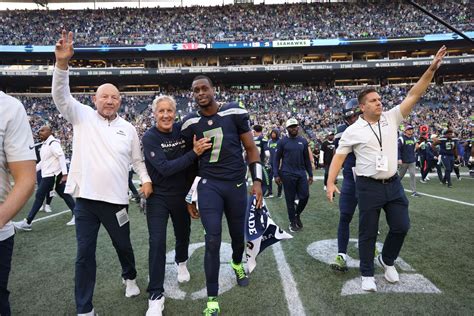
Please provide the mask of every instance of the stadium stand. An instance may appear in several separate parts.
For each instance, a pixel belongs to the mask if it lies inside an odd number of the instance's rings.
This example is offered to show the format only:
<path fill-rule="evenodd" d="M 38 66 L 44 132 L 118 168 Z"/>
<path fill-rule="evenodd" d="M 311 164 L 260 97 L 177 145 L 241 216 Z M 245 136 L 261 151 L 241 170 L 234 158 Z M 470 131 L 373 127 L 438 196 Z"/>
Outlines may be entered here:
<path fill-rule="evenodd" d="M 166 43 L 204 43 L 242 41 L 283 40 L 295 40 L 321 38 L 359 38 L 402 37 L 449 32 L 447 28 L 433 21 L 404 2 L 405 1 L 364 1 L 355 3 L 323 3 L 268 5 L 242 5 L 207 7 L 149 8 L 123 8 L 92 10 L 68 10 L 46 11 L 42 10 L 26 11 L 21 10 L 0 12 L 0 22 L 2 26 L 0 33 L 0 45 L 54 45 L 57 39 L 57 35 L 63 28 L 73 30 L 76 35 L 75 41 L 77 46 L 94 45 L 136 45 Z M 473 24 L 472 10 L 461 1 L 438 1 L 424 0 L 418 2 L 434 13 L 461 30 L 473 31 Z M 38 24 L 42 26 L 42 32 L 37 32 Z"/>

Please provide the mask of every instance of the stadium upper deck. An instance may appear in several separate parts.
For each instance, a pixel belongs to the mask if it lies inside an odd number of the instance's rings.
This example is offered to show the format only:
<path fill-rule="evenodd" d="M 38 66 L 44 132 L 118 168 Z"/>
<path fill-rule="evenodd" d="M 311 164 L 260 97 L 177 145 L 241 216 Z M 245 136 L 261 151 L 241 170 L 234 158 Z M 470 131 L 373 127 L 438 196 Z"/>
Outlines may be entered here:
<path fill-rule="evenodd" d="M 449 34 L 447 29 L 401 1 L 363 1 L 356 3 L 319 3 L 272 5 L 237 5 L 214 7 L 144 8 L 119 8 L 107 10 L 11 11 L 0 12 L 0 21 L 3 27 L 0 31 L 0 88 L 9 91 L 40 91 L 39 87 L 49 86 L 53 59 L 54 44 L 62 28 L 74 31 L 76 52 L 72 63 L 74 70 L 71 77 L 72 86 L 93 86 L 108 80 L 123 86 L 164 85 L 185 86 L 197 72 L 211 74 L 219 84 L 261 84 L 294 82 L 330 85 L 336 80 L 347 80 L 360 83 L 379 84 L 385 82 L 411 81 L 439 47 L 445 43 L 449 48 L 446 64 L 439 74 L 447 80 L 472 79 L 472 73 L 466 65 L 474 63 L 474 48 L 456 35 Z M 463 31 L 474 30 L 472 14 L 468 1 L 420 1 L 425 7 Z M 468 32 L 469 36 L 474 37 L 474 32 Z"/>
<path fill-rule="evenodd" d="M 125 8 L 90 10 L 63 10 L 51 11 L 37 10 L 29 11 L 21 10 L 0 12 L 0 21 L 2 25 L 0 32 L 0 44 L 9 45 L 54 45 L 58 34 L 63 28 L 74 31 L 76 35 L 75 42 L 77 46 L 94 45 L 142 45 L 147 44 L 232 42 L 239 41 L 250 42 L 284 40 L 299 40 L 349 38 L 411 37 L 439 33 L 449 33 L 448 29 L 402 1 L 364 1 L 355 3 L 319 3 L 272 5 L 238 5 L 211 7 L 145 8 Z M 474 30 L 472 12 L 469 8 L 469 1 L 439 1 L 423 0 L 419 2 L 429 10 L 457 28 L 466 32 Z"/>

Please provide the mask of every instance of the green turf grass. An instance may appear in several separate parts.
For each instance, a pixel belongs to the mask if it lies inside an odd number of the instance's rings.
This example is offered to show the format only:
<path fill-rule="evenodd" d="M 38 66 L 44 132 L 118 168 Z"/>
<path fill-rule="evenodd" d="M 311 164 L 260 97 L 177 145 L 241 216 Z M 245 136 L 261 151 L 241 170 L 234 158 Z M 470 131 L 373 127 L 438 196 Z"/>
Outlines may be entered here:
<path fill-rule="evenodd" d="M 409 198 L 410 204 L 411 227 L 400 256 L 416 270 L 441 290 L 442 294 L 408 294 L 380 293 L 360 295 L 341 296 L 341 288 L 346 281 L 359 277 L 358 269 L 352 267 L 346 274 L 333 272 L 328 265 L 311 257 L 306 250 L 310 244 L 319 240 L 335 239 L 337 235 L 338 212 L 337 203 L 327 203 L 321 179 L 312 185 L 310 201 L 302 217 L 305 228 L 292 239 L 281 243 L 287 260 L 297 285 L 297 289 L 307 315 L 390 314 L 471 315 L 474 308 L 474 251 L 472 246 L 474 217 L 474 207 L 427 197 Z M 70 218 L 70 214 L 65 214 L 33 224 L 33 232 L 17 232 L 9 287 L 13 315 L 71 315 L 75 314 L 74 289 L 75 229 L 64 225 Z M 132 237 L 138 272 L 138 283 L 142 291 L 140 296 L 130 299 L 125 298 L 120 275 L 120 265 L 107 233 L 101 228 L 97 248 L 97 282 L 94 297 L 94 307 L 102 315 L 144 315 L 147 308 L 148 236 L 145 218 L 132 201 L 130 209 Z M 222 315 L 288 315 L 291 308 L 287 304 L 273 252 L 270 247 L 257 258 L 257 267 L 250 277 L 250 285 L 246 288 L 234 287 L 219 297 Z M 444 187 L 432 176 L 432 182 L 425 185 L 417 182 L 417 191 L 474 203 L 474 180 L 453 181 L 454 189 Z M 205 288 L 203 264 L 204 248 L 199 248 L 189 259 L 191 281 L 179 288 L 189 293 Z M 205 299 L 194 300 L 188 299 L 182 300 L 166 299 L 164 315 L 200 315 L 205 305 Z M 288 222 L 284 199 L 267 199 L 274 220 L 287 230 Z M 193 221 L 191 243 L 203 242 L 203 229 L 199 221 Z M 381 216 L 379 241 L 383 241 L 388 229 L 382 212 Z M 56 211 L 66 209 L 61 199 L 55 197 L 52 208 Z M 168 227 L 168 251 L 172 250 L 174 245 L 171 223 Z M 357 211 L 351 226 L 351 238 L 357 238 Z M 31 201 L 15 219 L 19 220 L 26 217 Z M 357 259 L 357 250 L 352 243 L 348 253 Z M 223 241 L 230 242 L 226 226 L 223 225 Z M 39 213 L 38 217 L 46 216 L 51 214 Z M 376 268 L 376 273 L 382 273 L 381 268 Z M 405 188 L 409 184 L 404 180 Z"/>

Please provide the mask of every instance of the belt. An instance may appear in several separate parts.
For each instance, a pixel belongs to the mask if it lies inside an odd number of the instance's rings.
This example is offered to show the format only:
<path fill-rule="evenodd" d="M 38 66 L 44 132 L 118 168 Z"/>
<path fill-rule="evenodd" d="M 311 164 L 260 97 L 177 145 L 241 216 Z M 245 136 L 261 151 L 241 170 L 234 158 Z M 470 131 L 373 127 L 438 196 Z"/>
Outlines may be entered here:
<path fill-rule="evenodd" d="M 398 179 L 398 174 L 396 174 L 391 177 L 386 179 L 376 179 L 371 177 L 361 176 L 359 177 L 363 178 L 378 182 L 384 184 L 390 183 L 391 182 L 397 179 Z"/>

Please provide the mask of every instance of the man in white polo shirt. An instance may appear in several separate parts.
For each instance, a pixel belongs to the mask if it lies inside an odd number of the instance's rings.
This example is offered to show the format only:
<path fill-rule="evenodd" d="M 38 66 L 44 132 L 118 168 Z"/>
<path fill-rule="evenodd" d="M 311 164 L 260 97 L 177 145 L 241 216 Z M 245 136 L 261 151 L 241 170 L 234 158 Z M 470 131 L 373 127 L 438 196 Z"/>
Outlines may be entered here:
<path fill-rule="evenodd" d="M 129 123 L 117 115 L 121 102 L 120 92 L 113 84 L 102 84 L 97 90 L 93 100 L 97 110 L 79 102 L 70 94 L 68 64 L 73 54 L 73 33 L 64 31 L 55 48 L 56 64 L 53 74 L 52 93 L 54 103 L 65 119 L 72 123 L 74 135 L 72 159 L 65 192 L 76 197 L 75 219 L 76 225 L 77 249 L 75 280 L 75 288 L 76 310 L 79 315 L 95 315 L 92 303 L 96 274 L 96 265 L 95 256 L 97 237 L 100 225 L 103 224 L 112 240 L 122 267 L 122 277 L 126 286 L 125 297 L 137 296 L 140 292 L 136 282 L 135 260 L 130 238 L 130 228 L 128 214 L 128 171 L 130 162 L 142 183 L 142 191 L 146 198 L 152 193 L 152 185 L 145 166 L 136 129 Z"/>
<path fill-rule="evenodd" d="M 377 291 L 374 276 L 374 256 L 378 227 L 380 211 L 383 207 L 386 214 L 389 232 L 385 240 L 382 252 L 377 259 L 385 271 L 385 279 L 391 283 L 399 282 L 399 275 L 393 263 L 398 256 L 409 228 L 408 201 L 397 173 L 398 151 L 397 147 L 398 127 L 403 119 L 408 116 L 428 87 L 447 52 L 444 45 L 437 53 L 430 66 L 418 81 L 410 90 L 407 96 L 401 104 L 386 112 L 382 112 L 381 98 L 375 89 L 370 88 L 362 91 L 358 97 L 359 106 L 363 113 L 356 122 L 347 128 L 340 139 L 339 145 L 330 167 L 327 190 L 327 197 L 332 203 L 334 191 L 340 193 L 334 183 L 346 157 L 350 152 L 354 152 L 356 159 L 355 172 L 357 176 L 356 183 L 356 193 L 359 205 L 359 250 L 361 278 L 361 288 L 366 291 Z"/>
<path fill-rule="evenodd" d="M 14 242 L 14 227 L 11 220 L 21 209 L 33 192 L 36 181 L 35 165 L 36 157 L 33 147 L 33 138 L 24 107 L 18 100 L 0 91 L 0 315 L 5 316 L 11 315 L 9 300 L 9 292 L 7 288 Z M 10 184 L 10 174 L 12 175 L 14 183 L 13 189 Z"/>
<path fill-rule="evenodd" d="M 23 221 L 13 222 L 15 228 L 22 230 L 29 231 L 32 229 L 32 223 L 36 215 L 40 209 L 45 199 L 54 188 L 58 194 L 65 202 L 71 211 L 73 211 L 75 206 L 75 201 L 70 195 L 64 193 L 65 187 L 65 183 L 67 179 L 67 169 L 65 156 L 60 143 L 52 134 L 52 131 L 50 127 L 45 125 L 40 128 L 38 133 L 40 139 L 43 143 L 40 152 L 41 161 L 37 164 L 36 169 L 41 171 L 41 175 L 42 179 L 38 186 L 35 196 L 35 200 L 27 217 Z M 74 225 L 74 216 L 68 224 L 69 226 Z"/>

